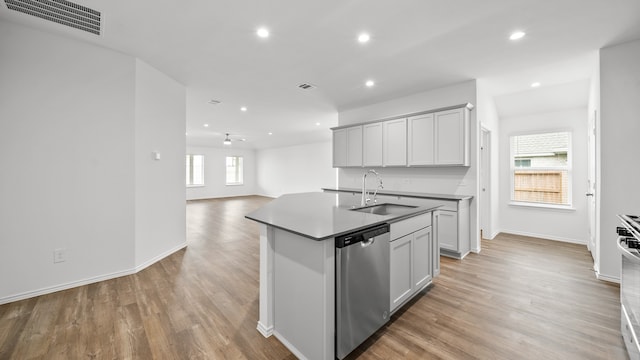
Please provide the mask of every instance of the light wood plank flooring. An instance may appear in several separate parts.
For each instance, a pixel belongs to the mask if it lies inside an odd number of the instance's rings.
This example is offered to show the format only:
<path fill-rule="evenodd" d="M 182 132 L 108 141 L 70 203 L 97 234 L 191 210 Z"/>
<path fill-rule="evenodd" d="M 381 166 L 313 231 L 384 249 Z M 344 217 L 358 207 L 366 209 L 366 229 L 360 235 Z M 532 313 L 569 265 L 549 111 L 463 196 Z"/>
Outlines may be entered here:
<path fill-rule="evenodd" d="M 268 202 L 268 198 L 253 196 L 218 200 L 190 201 L 187 205 L 187 228 L 188 248 L 170 256 L 137 274 L 0 306 L 0 359 L 296 359 L 275 337 L 265 339 L 256 330 L 258 314 L 258 275 L 259 249 L 257 225 L 242 216 Z M 442 271 L 434 286 L 392 317 L 392 321 L 349 356 L 353 359 L 626 359 L 619 328 L 619 289 L 617 285 L 595 280 L 588 250 L 582 246 L 511 235 L 499 235 L 496 239 L 482 242 L 482 254 L 471 254 L 462 261 L 442 258 Z"/>

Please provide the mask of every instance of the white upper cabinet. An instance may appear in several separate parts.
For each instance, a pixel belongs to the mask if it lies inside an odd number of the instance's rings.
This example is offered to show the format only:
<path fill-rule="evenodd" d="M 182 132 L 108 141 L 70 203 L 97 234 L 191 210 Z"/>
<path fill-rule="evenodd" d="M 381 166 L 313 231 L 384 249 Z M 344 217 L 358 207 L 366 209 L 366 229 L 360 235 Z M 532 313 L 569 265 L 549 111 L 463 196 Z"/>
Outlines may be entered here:
<path fill-rule="evenodd" d="M 444 110 L 427 112 L 406 118 L 398 118 L 391 120 L 384 120 L 367 123 L 362 125 L 334 129 L 334 167 L 359 167 L 442 166 L 469 166 L 470 149 L 469 144 L 469 111 L 474 107 L 469 104 Z"/>
<path fill-rule="evenodd" d="M 361 167 L 363 163 L 362 161 L 363 159 L 362 153 L 363 147 L 362 126 L 356 126 L 347 128 L 347 167 Z"/>
<path fill-rule="evenodd" d="M 362 148 L 363 144 L 362 133 L 362 126 L 357 126 L 339 129 L 333 131 L 333 167 L 362 167 Z"/>
<path fill-rule="evenodd" d="M 465 107 L 415 116 L 408 118 L 408 151 L 409 157 L 408 162 L 410 166 L 469 166 L 469 148 L 468 111 Z"/>
<path fill-rule="evenodd" d="M 434 113 L 436 147 L 435 148 L 435 164 L 440 165 L 468 165 L 468 131 L 466 109 L 461 108 L 451 110 L 438 112 Z"/>
<path fill-rule="evenodd" d="M 416 166 L 425 165 L 434 165 L 435 156 L 434 155 L 435 148 L 434 141 L 434 113 L 429 113 L 408 118 L 408 164 Z"/>
<path fill-rule="evenodd" d="M 406 119 L 402 119 L 390 120 L 382 123 L 383 127 L 383 166 L 407 166 L 407 127 Z"/>
<path fill-rule="evenodd" d="M 367 167 L 383 166 L 383 123 L 371 123 L 363 126 L 363 165 Z"/>
<path fill-rule="evenodd" d="M 333 167 L 343 167 L 347 166 L 347 133 L 346 129 L 333 130 Z"/>

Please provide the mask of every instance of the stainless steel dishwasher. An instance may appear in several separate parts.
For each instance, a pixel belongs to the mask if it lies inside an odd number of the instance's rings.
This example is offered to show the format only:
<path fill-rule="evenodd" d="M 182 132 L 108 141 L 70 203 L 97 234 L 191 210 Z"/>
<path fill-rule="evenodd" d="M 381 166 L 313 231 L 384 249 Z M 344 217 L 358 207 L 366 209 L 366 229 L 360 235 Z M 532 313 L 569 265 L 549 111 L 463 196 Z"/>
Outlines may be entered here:
<path fill-rule="evenodd" d="M 389 224 L 384 224 L 345 235 L 336 237 L 336 357 L 341 360 L 389 320 L 390 283 Z"/>

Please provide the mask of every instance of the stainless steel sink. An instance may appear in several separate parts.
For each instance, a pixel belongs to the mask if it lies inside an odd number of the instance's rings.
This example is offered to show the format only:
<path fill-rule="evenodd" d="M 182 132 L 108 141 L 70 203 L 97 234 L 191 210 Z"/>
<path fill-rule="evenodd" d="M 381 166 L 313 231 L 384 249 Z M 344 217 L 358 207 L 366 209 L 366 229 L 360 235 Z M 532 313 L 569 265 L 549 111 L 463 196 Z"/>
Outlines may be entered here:
<path fill-rule="evenodd" d="M 388 203 L 379 204 L 351 209 L 353 211 L 375 214 L 380 215 L 390 215 L 401 214 L 406 212 L 411 209 L 419 207 L 417 206 L 405 205 Z"/>

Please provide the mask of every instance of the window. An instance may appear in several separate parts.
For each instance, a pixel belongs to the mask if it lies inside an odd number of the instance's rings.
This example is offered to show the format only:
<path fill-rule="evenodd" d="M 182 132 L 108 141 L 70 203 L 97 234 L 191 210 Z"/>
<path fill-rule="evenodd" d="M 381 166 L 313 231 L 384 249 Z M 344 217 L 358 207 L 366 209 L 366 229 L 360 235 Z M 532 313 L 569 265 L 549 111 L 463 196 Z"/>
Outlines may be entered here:
<path fill-rule="evenodd" d="M 568 131 L 536 134 L 510 136 L 511 156 L 511 201 L 517 203 L 529 203 L 566 206 L 571 206 L 571 158 L 570 154 L 571 142 L 571 135 Z"/>
<path fill-rule="evenodd" d="M 204 155 L 186 155 L 186 186 L 204 186 Z"/>
<path fill-rule="evenodd" d="M 240 156 L 226 156 L 226 185 L 243 185 L 243 158 Z"/>

